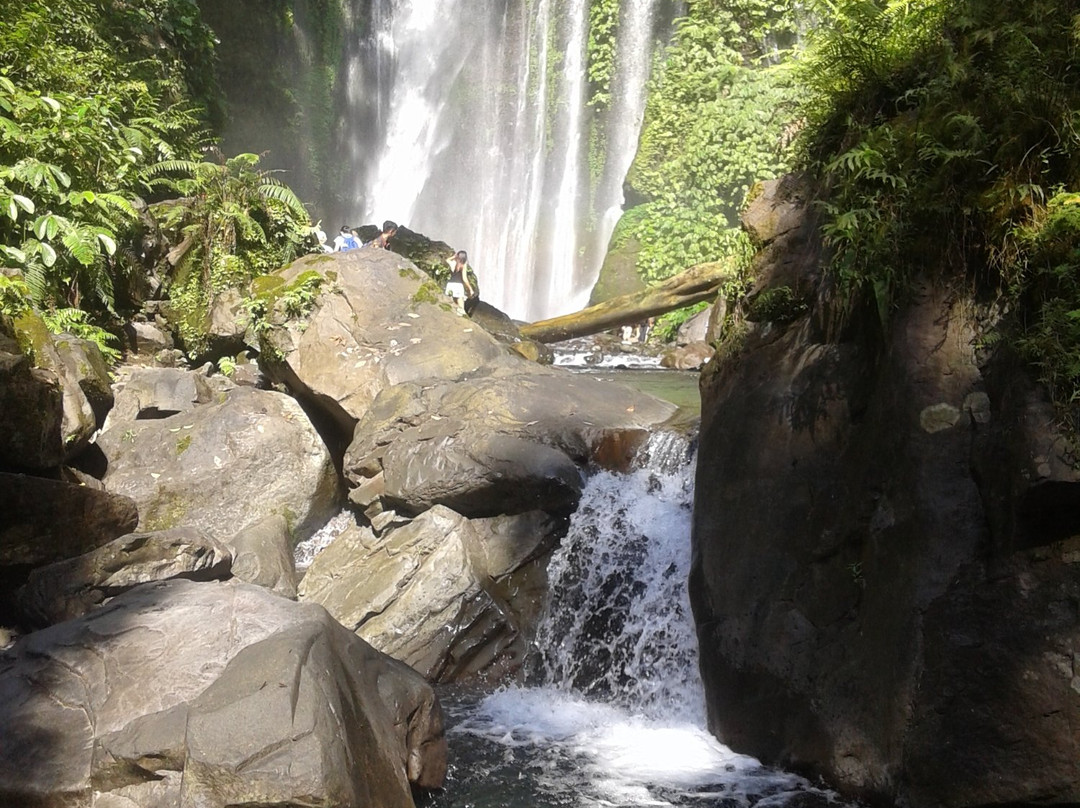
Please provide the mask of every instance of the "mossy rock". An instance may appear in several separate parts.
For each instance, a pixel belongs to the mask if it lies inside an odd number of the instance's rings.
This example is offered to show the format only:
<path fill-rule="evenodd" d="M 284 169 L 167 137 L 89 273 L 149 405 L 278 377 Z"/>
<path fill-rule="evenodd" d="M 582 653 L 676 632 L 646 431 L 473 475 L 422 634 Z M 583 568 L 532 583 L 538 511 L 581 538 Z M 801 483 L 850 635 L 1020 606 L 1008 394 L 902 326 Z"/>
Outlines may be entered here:
<path fill-rule="evenodd" d="M 632 210 L 624 213 L 616 227 L 597 280 L 590 296 L 589 305 L 595 305 L 620 296 L 644 291 L 647 287 L 636 269 L 641 247 L 640 241 L 630 235 L 631 225 L 638 217 Z"/>

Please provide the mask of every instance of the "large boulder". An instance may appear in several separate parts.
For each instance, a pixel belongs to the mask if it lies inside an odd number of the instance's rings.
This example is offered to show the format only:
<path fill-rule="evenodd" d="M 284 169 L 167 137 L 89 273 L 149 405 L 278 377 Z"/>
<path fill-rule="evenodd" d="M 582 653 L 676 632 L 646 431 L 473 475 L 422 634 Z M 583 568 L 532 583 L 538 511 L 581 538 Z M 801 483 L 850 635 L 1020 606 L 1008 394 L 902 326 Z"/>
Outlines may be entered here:
<path fill-rule="evenodd" d="M 108 599 L 144 583 L 180 578 L 195 580 L 224 579 L 230 577 L 231 553 L 225 546 L 189 528 L 179 528 L 158 533 L 139 533 L 126 535 L 84 555 L 38 568 L 31 572 L 26 583 L 15 594 L 15 600 L 23 617 L 32 625 L 45 626 L 82 616 Z"/>
<path fill-rule="evenodd" d="M 0 346 L 0 465 L 9 469 L 45 470 L 59 466 L 65 458 L 62 426 L 64 409 L 62 388 L 56 374 L 35 367 L 29 357 L 22 353 L 17 344 L 10 342 Z"/>
<path fill-rule="evenodd" d="M 214 399 L 214 393 L 204 374 L 176 368 L 165 368 L 129 366 L 121 369 L 114 387 L 115 402 L 106 425 L 107 429 L 118 423 L 164 418 L 194 409 L 198 405 L 208 403 Z"/>
<path fill-rule="evenodd" d="M 15 329 L 21 343 L 28 348 L 34 362 L 38 367 L 56 374 L 62 393 L 63 412 L 61 425 L 64 460 L 71 459 L 87 448 L 94 433 L 102 426 L 113 401 L 108 368 L 99 348 L 95 343 L 66 334 L 52 334 L 38 315 L 29 312 L 15 321 Z"/>
<path fill-rule="evenodd" d="M 137 505 L 128 497 L 86 486 L 25 475 L 0 472 L 0 567 L 35 567 L 79 556 L 134 530 L 138 521 Z"/>
<path fill-rule="evenodd" d="M 386 250 L 370 248 L 336 254 L 303 258 L 269 279 L 261 279 L 260 294 L 267 299 L 279 325 L 264 332 L 261 361 L 272 379 L 288 384 L 289 389 L 325 414 L 346 439 L 381 390 L 391 385 L 426 378 L 457 379 L 490 365 L 513 361 L 505 347 L 467 319 L 458 316 L 435 283 L 403 257 Z M 289 319 L 276 307 L 292 287 L 314 273 L 325 279 L 314 310 L 301 320 Z"/>
<path fill-rule="evenodd" d="M 381 498 L 385 508 L 416 514 L 439 503 L 470 517 L 483 517 L 541 509 L 555 514 L 566 513 L 575 508 L 582 482 L 579 467 L 599 456 L 599 450 L 613 433 L 645 434 L 646 429 L 672 415 L 674 406 L 616 384 L 528 364 L 519 372 L 505 371 L 452 383 L 400 384 L 381 393 L 358 425 L 344 461 L 345 475 L 354 486 L 383 474 Z"/>
<path fill-rule="evenodd" d="M 227 542 L 233 553 L 232 574 L 241 580 L 265 587 L 286 598 L 295 599 L 297 595 L 297 575 L 292 542 L 288 527 L 288 521 L 283 515 L 272 515 L 235 535 Z"/>
<path fill-rule="evenodd" d="M 0 329 L 0 462 L 9 469 L 45 470 L 54 468 L 85 450 L 96 430 L 100 428 L 113 402 L 108 368 L 97 344 L 65 334 L 53 336 L 38 316 L 31 313 L 12 323 L 5 321 Z"/>
<path fill-rule="evenodd" d="M 221 402 L 202 405 L 164 419 L 111 422 L 98 441 L 110 464 L 104 481 L 110 491 L 131 497 L 139 504 L 139 530 L 150 532 L 181 526 L 197 528 L 221 542 L 275 514 L 286 518 L 294 545 L 310 535 L 338 510 L 338 474 L 322 441 L 296 401 L 283 394 L 244 387 L 223 394 Z"/>
<path fill-rule="evenodd" d="M 87 616 L 29 635 L 0 657 L 0 719 L 5 741 L 0 759 L 0 801 L 7 805 L 76 808 L 96 806 L 208 806 L 378 805 L 387 808 L 414 808 L 411 787 L 439 788 L 447 765 L 440 708 L 429 686 L 407 667 L 380 653 L 337 624 L 320 606 L 295 604 L 248 584 L 173 582 L 140 586 Z"/>
<path fill-rule="evenodd" d="M 823 776 L 846 793 L 914 808 L 1031 804 L 1080 800 L 1080 705 L 1073 660 L 1080 635 L 1075 613 L 1080 567 L 1074 537 L 1080 533 L 1080 474 L 1068 460 L 1075 456 L 1032 387 L 1001 354 L 988 365 L 977 352 L 979 304 L 958 293 L 927 283 L 882 328 L 873 307 L 856 310 L 842 331 L 821 277 L 816 227 L 797 182 L 770 182 L 748 214 L 748 225 L 761 245 L 750 302 L 737 315 L 738 346 L 727 346 L 702 374 L 702 419 L 694 511 L 691 586 L 711 728 L 735 750 Z"/>
<path fill-rule="evenodd" d="M 315 558 L 300 585 L 300 600 L 321 603 L 337 620 L 382 651 L 406 662 L 431 681 L 459 681 L 481 675 L 491 676 L 519 666 L 524 650 L 524 637 L 515 606 L 506 602 L 495 580 L 519 568 L 545 543 L 549 544 L 551 526 L 542 516 L 532 515 L 521 520 L 484 525 L 478 530 L 467 518 L 438 505 L 412 521 L 377 538 L 369 529 L 350 527 Z"/>

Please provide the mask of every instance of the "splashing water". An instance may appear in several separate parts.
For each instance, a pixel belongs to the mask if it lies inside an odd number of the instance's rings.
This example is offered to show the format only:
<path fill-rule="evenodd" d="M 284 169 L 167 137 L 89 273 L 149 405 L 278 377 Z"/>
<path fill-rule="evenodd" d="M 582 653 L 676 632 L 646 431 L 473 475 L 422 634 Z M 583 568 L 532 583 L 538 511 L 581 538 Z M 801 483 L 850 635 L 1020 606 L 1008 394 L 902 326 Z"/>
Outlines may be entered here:
<path fill-rule="evenodd" d="M 643 466 L 628 474 L 598 473 L 588 481 L 569 533 L 549 564 L 550 601 L 538 632 L 529 686 L 507 688 L 481 698 L 452 695 L 446 701 L 451 719 L 450 743 L 466 760 L 453 766 L 450 786 L 435 805 L 523 807 L 562 806 L 769 806 L 834 804 L 833 794 L 815 789 L 798 776 L 764 768 L 754 759 L 731 751 L 706 732 L 703 690 L 697 670 L 696 638 L 685 584 L 689 570 L 693 464 L 689 441 L 680 435 L 655 435 L 644 455 Z"/>

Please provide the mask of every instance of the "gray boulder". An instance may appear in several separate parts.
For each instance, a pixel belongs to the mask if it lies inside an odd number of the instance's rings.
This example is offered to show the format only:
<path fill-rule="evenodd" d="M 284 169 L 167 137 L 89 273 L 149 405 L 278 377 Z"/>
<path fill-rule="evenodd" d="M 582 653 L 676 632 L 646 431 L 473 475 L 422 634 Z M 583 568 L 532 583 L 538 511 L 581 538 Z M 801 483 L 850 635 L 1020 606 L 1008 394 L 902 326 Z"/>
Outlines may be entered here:
<path fill-rule="evenodd" d="M 50 335 L 47 339 L 34 342 L 34 357 L 36 364 L 57 374 L 63 394 L 63 409 L 62 428 L 65 460 L 73 458 L 87 448 L 93 435 L 104 422 L 105 416 L 113 403 L 107 366 L 96 344 L 66 334 Z"/>
<path fill-rule="evenodd" d="M 245 345 L 245 334 L 251 326 L 252 318 L 250 311 L 243 305 L 243 298 L 239 291 L 234 289 L 227 289 L 216 294 L 211 303 L 208 318 L 208 335 L 211 354 L 218 355 L 234 354 L 243 349 Z"/>
<path fill-rule="evenodd" d="M 329 256 L 304 257 L 278 274 L 282 290 L 315 272 L 325 279 L 314 310 L 299 322 L 287 317 L 280 307 L 274 309 L 279 325 L 264 334 L 260 360 L 273 380 L 282 382 L 336 423 L 346 441 L 379 392 L 390 385 L 422 379 L 457 379 L 489 366 L 515 361 L 501 344 L 468 319 L 457 316 L 437 285 L 406 259 L 388 250 L 362 249 Z M 274 301 L 273 292 L 265 293 Z"/>
<path fill-rule="evenodd" d="M 706 342 L 696 342 L 666 350 L 661 357 L 661 367 L 683 370 L 699 370 L 715 355 L 715 349 Z"/>
<path fill-rule="evenodd" d="M 30 359 L 14 343 L 8 343 L 6 348 L 0 344 L 0 461 L 5 467 L 43 470 L 59 466 L 65 458 L 62 426 L 64 409 L 62 388 L 59 379 L 55 373 L 34 367 Z"/>
<path fill-rule="evenodd" d="M 706 341 L 709 329 L 709 325 L 713 315 L 713 309 L 710 307 L 692 316 L 679 327 L 677 334 L 677 344 L 681 346 Z"/>
<path fill-rule="evenodd" d="M 114 402 L 109 368 L 97 344 L 68 334 L 60 334 L 53 337 L 52 346 L 55 353 L 50 361 L 56 362 L 56 367 L 41 362 L 61 375 L 66 391 L 69 387 L 78 389 L 90 410 L 94 430 L 101 428 Z M 81 416 L 86 412 L 82 402 L 73 402 L 72 406 L 78 406 Z"/>
<path fill-rule="evenodd" d="M 108 805 L 169 807 L 208 806 L 378 805 L 387 808 L 414 808 L 411 787 L 436 788 L 442 784 L 447 759 L 440 708 L 429 686 L 405 666 L 381 654 L 333 621 L 323 609 L 281 599 L 261 588 L 239 583 L 196 583 L 180 580 L 138 587 L 87 616 L 27 636 L 0 657 L 0 723 L 4 728 L 4 754 L 0 756 L 0 799 L 4 804 L 73 808 Z"/>
<path fill-rule="evenodd" d="M 46 462 L 59 453 L 62 461 L 70 460 L 87 448 L 96 430 L 100 428 L 112 403 L 108 368 L 96 344 L 67 334 L 53 335 L 38 315 L 29 313 L 14 321 L 0 347 L 6 357 L 0 369 L 11 388 L 0 395 L 13 407 L 26 407 L 38 399 L 45 410 L 11 414 L 18 432 L 13 436 L 15 444 L 25 443 L 33 452 L 26 458 L 13 458 L 16 467 L 35 469 L 47 468 Z M 43 438 L 51 442 L 56 439 L 52 421 L 52 408 L 47 399 L 55 395 L 47 390 L 53 378 L 59 390 L 61 402 L 60 447 L 36 445 Z M 18 358 L 21 346 L 25 348 L 37 370 L 29 374 Z M 43 425 L 35 430 L 34 421 L 41 419 Z"/>
<path fill-rule="evenodd" d="M 81 556 L 34 569 L 26 582 L 14 595 L 18 608 L 31 625 L 45 626 L 82 616 L 108 599 L 143 583 L 179 578 L 194 580 L 210 580 L 230 577 L 231 553 L 221 544 L 186 527 L 157 533 L 129 534 Z"/>
<path fill-rule="evenodd" d="M 227 543 L 233 552 L 232 573 L 238 579 L 265 587 L 285 598 L 297 599 L 297 576 L 292 543 L 286 517 L 279 515 L 271 516 L 233 536 Z"/>
<path fill-rule="evenodd" d="M 214 400 L 214 393 L 204 374 L 176 368 L 163 368 L 128 366 L 120 372 L 115 386 L 115 403 L 105 428 L 109 429 L 118 423 L 125 423 L 137 420 L 158 419 L 184 412 L 189 412 L 197 406 Z"/>
<path fill-rule="evenodd" d="M 337 511 L 339 480 L 327 450 L 297 402 L 284 394 L 239 387 L 222 396 L 224 400 L 159 420 L 118 421 L 99 437 L 99 443 L 110 464 L 104 480 L 109 490 L 131 497 L 139 504 L 140 530 L 151 532 L 181 526 L 194 527 L 223 542 L 273 514 L 285 517 L 293 544 L 309 536 Z"/>
<path fill-rule="evenodd" d="M 39 566 L 79 556 L 134 530 L 138 521 L 137 505 L 128 497 L 84 486 L 19 474 L 0 473 L 0 566 Z"/>
<path fill-rule="evenodd" d="M 144 359 L 152 359 L 161 351 L 174 349 L 174 340 L 168 331 L 154 323 L 142 321 L 136 321 L 125 324 L 124 331 L 129 355 L 134 354 Z"/>
<path fill-rule="evenodd" d="M 510 608 L 502 600 L 474 550 L 483 541 L 467 519 L 438 505 L 406 525 L 377 537 L 369 530 L 353 527 L 342 533 L 314 559 L 300 585 L 300 600 L 322 604 L 337 620 L 382 651 L 406 662 L 430 681 L 455 681 L 494 671 L 495 662 L 512 667 L 524 649 L 522 634 Z"/>
<path fill-rule="evenodd" d="M 385 507 L 415 514 L 439 503 L 472 518 L 540 509 L 557 514 L 574 510 L 583 480 L 578 467 L 594 459 L 613 434 L 639 431 L 670 416 L 676 407 L 624 387 L 529 364 L 518 367 L 521 372 L 506 371 L 453 383 L 401 384 L 383 391 L 356 428 L 354 439 L 345 456 L 344 471 L 351 484 L 359 486 L 383 473 L 381 497 Z"/>

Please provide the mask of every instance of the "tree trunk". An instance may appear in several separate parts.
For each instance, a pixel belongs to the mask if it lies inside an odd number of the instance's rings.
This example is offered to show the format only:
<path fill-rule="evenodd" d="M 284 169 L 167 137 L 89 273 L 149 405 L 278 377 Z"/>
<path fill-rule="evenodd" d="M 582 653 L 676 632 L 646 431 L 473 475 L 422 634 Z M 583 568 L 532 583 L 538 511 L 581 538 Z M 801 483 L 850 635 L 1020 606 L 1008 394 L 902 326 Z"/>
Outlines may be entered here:
<path fill-rule="evenodd" d="M 551 343 L 600 332 L 621 326 L 637 324 L 655 316 L 713 298 L 721 284 L 735 276 L 735 271 L 729 262 L 714 262 L 694 266 L 654 287 L 638 293 L 620 296 L 574 313 L 521 326 L 520 332 L 523 337 L 543 343 Z"/>

